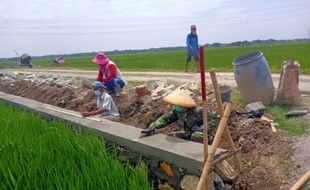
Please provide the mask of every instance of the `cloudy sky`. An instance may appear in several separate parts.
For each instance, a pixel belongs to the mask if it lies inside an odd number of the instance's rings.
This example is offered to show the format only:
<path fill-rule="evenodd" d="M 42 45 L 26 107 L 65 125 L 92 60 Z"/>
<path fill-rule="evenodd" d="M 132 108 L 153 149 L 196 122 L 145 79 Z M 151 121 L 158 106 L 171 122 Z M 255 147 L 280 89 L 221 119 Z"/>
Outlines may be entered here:
<path fill-rule="evenodd" d="M 32 55 L 60 54 L 111 50 L 136 49 L 185 45 L 185 38 L 191 24 L 197 25 L 200 44 L 219 42 L 229 42 L 243 40 L 268 39 L 283 39 L 306 38 L 310 36 L 310 0 L 185 0 L 52 0 L 1 0 L 0 7 L 0 57 L 15 57 L 14 48 L 20 53 L 27 52 Z"/>

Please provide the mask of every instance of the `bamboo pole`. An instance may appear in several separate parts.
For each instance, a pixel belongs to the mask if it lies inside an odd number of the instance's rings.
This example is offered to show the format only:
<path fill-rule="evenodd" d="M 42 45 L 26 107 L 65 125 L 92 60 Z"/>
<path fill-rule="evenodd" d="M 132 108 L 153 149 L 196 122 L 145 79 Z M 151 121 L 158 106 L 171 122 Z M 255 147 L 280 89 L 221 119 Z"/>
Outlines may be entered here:
<path fill-rule="evenodd" d="M 202 106 L 203 114 L 203 122 L 204 128 L 203 133 L 204 133 L 203 137 L 204 147 L 204 160 L 205 162 L 208 156 L 208 115 L 207 110 L 206 93 L 206 89 L 205 76 L 204 57 L 204 48 L 202 45 L 199 49 L 199 53 L 200 55 L 199 59 L 200 63 L 201 81 Z"/>
<path fill-rule="evenodd" d="M 210 75 L 212 82 L 214 91 L 217 104 L 219 116 L 223 116 L 224 112 L 223 106 L 222 103 L 222 99 L 221 99 L 219 87 L 216 75 L 214 68 L 210 71 Z M 225 130 L 225 136 L 232 151 L 236 151 L 237 150 L 234 143 L 232 138 L 227 124 L 226 123 Z M 242 168 L 240 156 L 239 154 L 235 154 L 234 156 L 238 170 L 240 171 L 238 172 L 242 172 Z"/>
<path fill-rule="evenodd" d="M 310 170 L 309 170 L 303 175 L 305 176 L 301 176 L 303 177 L 299 179 L 290 189 L 291 190 L 298 190 L 305 184 L 309 181 L 310 181 Z"/>
<path fill-rule="evenodd" d="M 219 126 L 216 133 L 215 137 L 211 146 L 211 149 L 206 162 L 201 176 L 196 190 L 204 190 L 206 183 L 208 177 L 209 171 L 211 167 L 216 150 L 220 142 L 222 136 L 225 130 L 226 125 L 231 111 L 232 109 L 232 105 L 229 103 L 228 103 L 225 110 L 220 122 Z"/>

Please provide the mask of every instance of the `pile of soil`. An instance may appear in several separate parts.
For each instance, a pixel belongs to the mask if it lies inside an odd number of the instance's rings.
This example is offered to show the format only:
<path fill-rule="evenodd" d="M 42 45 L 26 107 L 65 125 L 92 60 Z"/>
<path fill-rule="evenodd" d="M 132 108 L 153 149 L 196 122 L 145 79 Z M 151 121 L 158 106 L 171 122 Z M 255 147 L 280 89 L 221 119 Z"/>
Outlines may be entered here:
<path fill-rule="evenodd" d="M 281 162 L 285 162 L 285 158 L 289 158 L 292 152 L 291 145 L 291 140 L 286 133 L 280 131 L 273 133 L 269 126 L 269 124 L 259 119 L 249 119 L 239 115 L 232 113 L 229 123 L 229 127 L 234 141 L 237 147 L 242 146 L 243 174 L 234 181 L 233 189 L 288 189 L 289 184 L 292 184 L 291 178 L 289 174 L 289 169 L 282 166 Z M 3 79 L 0 83 L 0 91 L 32 99 L 49 104 L 76 111 L 90 111 L 96 107 L 96 98 L 92 90 L 84 88 L 56 87 L 48 83 L 40 84 L 34 84 L 29 81 L 21 80 L 12 81 Z M 151 96 L 147 95 L 141 98 L 134 94 L 124 94 L 114 99 L 119 109 L 121 116 L 121 122 L 127 124 L 141 128 L 145 128 L 156 119 L 171 109 L 169 105 L 164 102 L 161 99 L 153 101 Z M 180 129 L 176 124 L 173 124 L 161 130 L 161 132 L 166 134 Z M 216 107 L 210 98 L 208 101 L 208 108 L 212 111 L 216 111 Z M 230 149 L 223 140 L 220 147 Z"/>
<path fill-rule="evenodd" d="M 293 184 L 291 173 L 289 169 L 290 165 L 290 157 L 292 154 L 292 139 L 288 135 L 288 134 L 279 130 L 275 134 L 271 129 L 269 123 L 258 119 L 249 119 L 238 115 L 234 115 L 230 118 L 229 125 L 232 137 L 237 147 L 242 147 L 243 175 L 241 175 L 234 181 L 234 189 L 289 189 L 290 185 Z M 227 144 L 222 143 L 222 147 L 228 149 Z"/>

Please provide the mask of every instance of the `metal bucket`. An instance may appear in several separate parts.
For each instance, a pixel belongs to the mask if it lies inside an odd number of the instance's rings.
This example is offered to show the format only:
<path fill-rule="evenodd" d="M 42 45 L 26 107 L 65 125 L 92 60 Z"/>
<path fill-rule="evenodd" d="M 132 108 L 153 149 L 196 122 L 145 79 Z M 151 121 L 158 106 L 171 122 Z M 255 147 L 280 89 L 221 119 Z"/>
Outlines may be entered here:
<path fill-rule="evenodd" d="M 226 85 L 222 85 L 224 86 L 220 86 L 219 88 L 222 101 L 223 102 L 230 102 L 231 100 L 231 87 Z"/>

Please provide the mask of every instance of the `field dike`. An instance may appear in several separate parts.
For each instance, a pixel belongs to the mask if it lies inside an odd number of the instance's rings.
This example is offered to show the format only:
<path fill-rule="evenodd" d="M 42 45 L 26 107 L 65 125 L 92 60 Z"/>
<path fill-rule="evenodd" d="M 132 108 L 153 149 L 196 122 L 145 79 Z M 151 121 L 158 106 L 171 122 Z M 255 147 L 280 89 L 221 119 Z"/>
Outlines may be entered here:
<path fill-rule="evenodd" d="M 42 114 L 46 117 L 64 120 L 79 128 L 93 129 L 110 143 L 114 144 L 121 150 L 120 159 L 130 159 L 134 164 L 142 160 L 148 166 L 152 180 L 157 188 L 172 187 L 179 190 L 188 181 L 194 188 L 200 174 L 199 169 L 203 162 L 202 148 L 201 144 L 174 138 L 160 134 L 145 138 L 139 139 L 140 128 L 144 128 L 161 115 L 171 108 L 160 99 L 149 94 L 141 98 L 130 90 L 115 100 L 122 117 L 121 124 L 108 121 L 102 121 L 98 122 L 63 114 L 46 109 L 46 106 L 58 106 L 54 108 L 75 111 L 89 111 L 96 106 L 92 90 L 79 87 L 76 81 L 81 79 L 62 79 L 50 76 L 8 75 L 1 75 L 0 90 L 8 94 L 1 93 L 1 98 L 16 105 Z M 242 147 L 243 173 L 230 182 L 226 181 L 222 178 L 216 178 L 215 189 L 287 189 L 291 183 L 290 169 L 281 165 L 291 153 L 291 138 L 284 132 L 273 133 L 267 123 L 259 119 L 248 119 L 233 112 L 228 124 L 234 141 L 237 147 Z M 162 133 L 167 134 L 181 129 L 175 124 L 171 127 L 162 129 Z M 209 99 L 208 106 L 212 112 L 216 110 L 213 100 Z M 222 141 L 220 148 L 227 148 L 226 142 Z M 199 103 L 199 88 L 197 92 L 197 99 Z M 242 111 L 239 107 L 233 109 Z M 224 187 L 220 186 L 224 181 Z M 17 95 L 12 96 L 7 94 Z"/>

